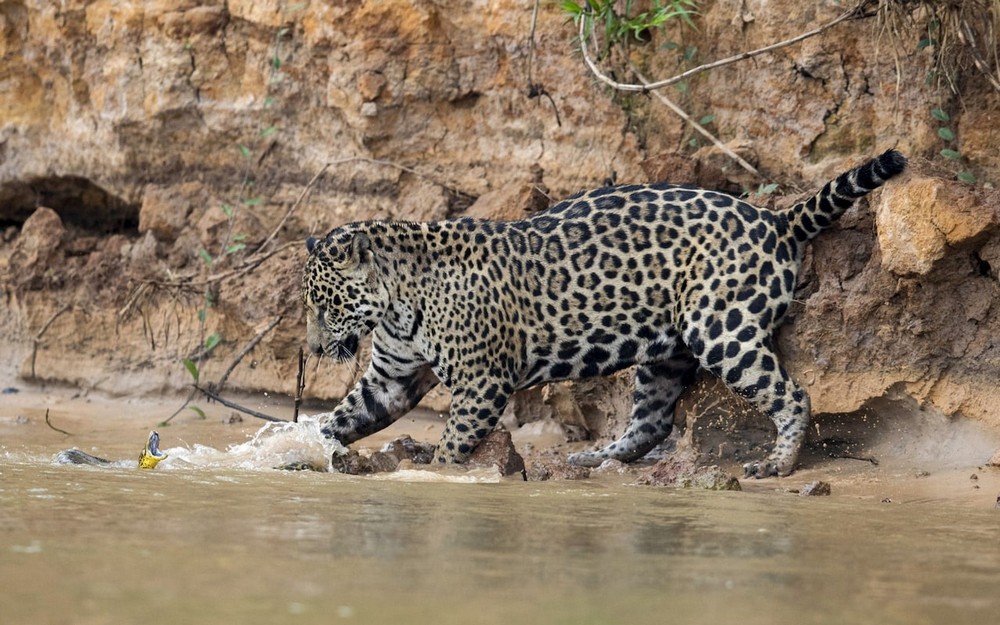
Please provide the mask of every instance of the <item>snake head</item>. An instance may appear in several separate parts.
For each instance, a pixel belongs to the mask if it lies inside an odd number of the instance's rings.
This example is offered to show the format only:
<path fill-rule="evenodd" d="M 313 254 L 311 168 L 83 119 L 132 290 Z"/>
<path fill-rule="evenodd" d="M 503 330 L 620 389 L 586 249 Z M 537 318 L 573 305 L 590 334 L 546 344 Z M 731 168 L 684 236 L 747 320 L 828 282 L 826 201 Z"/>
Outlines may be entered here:
<path fill-rule="evenodd" d="M 149 435 L 145 446 L 139 456 L 138 465 L 140 469 L 153 469 L 161 461 L 167 458 L 167 454 L 160 452 L 159 447 L 159 434 L 155 431 L 151 431 Z"/>

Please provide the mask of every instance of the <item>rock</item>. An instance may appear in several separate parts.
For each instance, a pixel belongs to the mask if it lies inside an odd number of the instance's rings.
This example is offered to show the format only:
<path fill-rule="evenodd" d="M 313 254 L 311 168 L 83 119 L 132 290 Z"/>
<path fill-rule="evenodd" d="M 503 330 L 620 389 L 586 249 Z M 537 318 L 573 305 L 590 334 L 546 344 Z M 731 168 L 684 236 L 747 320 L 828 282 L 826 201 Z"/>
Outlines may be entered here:
<path fill-rule="evenodd" d="M 151 184 L 145 187 L 139 215 L 139 233 L 152 233 L 159 241 L 173 242 L 187 224 L 194 205 L 192 194 L 200 189 L 200 185 L 188 183 L 178 185 L 166 186 Z"/>
<path fill-rule="evenodd" d="M 470 466 L 483 467 L 496 467 L 502 475 L 507 476 L 525 472 L 525 464 L 523 458 L 519 455 L 514 446 L 509 431 L 502 429 L 496 429 L 488 434 L 474 449 L 467 462 Z"/>
<path fill-rule="evenodd" d="M 378 473 L 390 472 L 395 471 L 400 462 L 398 458 L 391 454 L 379 451 L 375 451 L 370 455 L 369 460 L 373 472 Z"/>
<path fill-rule="evenodd" d="M 526 471 L 526 476 L 529 481 L 543 481 L 580 480 L 589 478 L 591 474 L 591 469 L 569 464 L 563 461 L 549 461 L 535 460 L 528 467 Z"/>
<path fill-rule="evenodd" d="M 398 463 L 405 460 L 418 464 L 429 464 L 433 459 L 436 446 L 431 443 L 416 441 L 408 435 L 404 435 L 384 445 L 381 451 L 396 458 Z"/>
<path fill-rule="evenodd" d="M 466 215 L 483 219 L 515 220 L 525 218 L 535 212 L 548 208 L 550 201 L 548 194 L 548 189 L 541 180 L 540 172 L 535 180 L 518 184 L 505 185 L 482 194 L 476 200 L 466 211 Z"/>
<path fill-rule="evenodd" d="M 23 224 L 20 234 L 15 241 L 9 262 L 11 271 L 11 276 L 18 284 L 32 284 L 39 286 L 46 278 L 46 274 L 58 268 L 58 261 L 62 256 L 63 241 L 66 236 L 66 230 L 59 215 L 52 209 L 39 206 Z"/>
<path fill-rule="evenodd" d="M 353 475 L 362 475 L 395 471 L 399 463 L 399 459 L 392 454 L 376 451 L 369 456 L 365 456 L 354 450 L 348 450 L 347 454 L 339 454 L 332 457 L 332 467 L 335 472 Z"/>
<path fill-rule="evenodd" d="M 631 470 L 627 464 L 621 461 L 614 459 L 607 459 L 598 466 L 592 469 L 592 474 L 611 475 L 623 475 L 631 472 Z"/>
<path fill-rule="evenodd" d="M 829 496 L 831 493 L 831 485 L 828 483 L 820 480 L 816 480 L 805 485 L 799 491 L 799 496 Z"/>
<path fill-rule="evenodd" d="M 982 195 L 969 186 L 960 182 L 911 176 L 902 182 L 885 185 L 876 212 L 878 240 L 882 255 L 882 266 L 898 275 L 927 274 L 935 262 L 943 258 L 949 249 L 972 249 L 1000 226 L 1000 211 L 984 206 Z"/>
<path fill-rule="evenodd" d="M 988 466 L 1000 467 L 1000 449 L 997 450 L 993 455 L 988 462 Z"/>
<path fill-rule="evenodd" d="M 696 464 L 693 460 L 693 454 L 679 454 L 661 460 L 641 476 L 636 482 L 643 485 L 666 486 L 672 486 L 684 488 L 695 488 L 711 490 L 729 490 L 738 491 L 742 490 L 738 479 L 730 475 L 714 465 L 703 467 Z"/>
<path fill-rule="evenodd" d="M 359 475 L 368 474 L 373 472 L 370 461 L 355 450 L 349 450 L 344 454 L 337 454 L 332 457 L 331 464 L 333 471 L 350 475 Z"/>

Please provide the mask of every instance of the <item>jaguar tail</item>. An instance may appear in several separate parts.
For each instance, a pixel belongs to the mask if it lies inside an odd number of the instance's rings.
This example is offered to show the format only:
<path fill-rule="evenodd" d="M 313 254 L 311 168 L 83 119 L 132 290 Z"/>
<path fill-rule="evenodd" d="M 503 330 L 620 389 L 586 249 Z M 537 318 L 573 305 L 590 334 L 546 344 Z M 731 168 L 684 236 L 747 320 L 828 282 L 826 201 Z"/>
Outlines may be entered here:
<path fill-rule="evenodd" d="M 843 173 L 828 183 L 814 196 L 793 206 L 788 214 L 789 224 L 796 239 L 801 242 L 809 241 L 837 220 L 856 200 L 882 185 L 887 181 L 905 170 L 908 160 L 898 151 L 891 149 L 860 166 Z"/>

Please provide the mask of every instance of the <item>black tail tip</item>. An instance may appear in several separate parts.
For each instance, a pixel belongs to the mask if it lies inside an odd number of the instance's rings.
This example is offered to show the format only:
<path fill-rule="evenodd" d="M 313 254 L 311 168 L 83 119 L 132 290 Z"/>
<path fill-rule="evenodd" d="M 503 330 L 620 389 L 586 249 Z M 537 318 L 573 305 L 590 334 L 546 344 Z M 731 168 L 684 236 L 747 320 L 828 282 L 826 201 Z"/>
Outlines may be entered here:
<path fill-rule="evenodd" d="M 888 179 L 901 173 L 907 168 L 907 158 L 901 153 L 894 149 L 889 149 L 877 158 L 876 161 L 879 176 L 884 179 Z"/>

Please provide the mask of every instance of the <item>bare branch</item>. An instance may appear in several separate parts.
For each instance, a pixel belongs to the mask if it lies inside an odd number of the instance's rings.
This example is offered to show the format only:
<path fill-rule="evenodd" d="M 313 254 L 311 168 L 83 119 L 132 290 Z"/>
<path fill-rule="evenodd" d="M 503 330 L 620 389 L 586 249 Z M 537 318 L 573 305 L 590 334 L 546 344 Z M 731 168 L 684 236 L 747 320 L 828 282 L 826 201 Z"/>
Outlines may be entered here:
<path fill-rule="evenodd" d="M 704 136 L 716 147 L 725 154 L 734 160 L 742 167 L 756 177 L 761 178 L 761 174 L 751 165 L 725 145 L 714 135 L 693 119 L 677 105 L 659 91 L 651 91 L 652 95 L 658 99 L 697 131 Z M 631 69 L 643 84 L 649 84 L 647 80 L 634 66 L 630 65 Z"/>
<path fill-rule="evenodd" d="M 638 92 L 646 92 L 658 89 L 679 82 L 696 74 L 751 58 L 797 43 L 822 33 L 836 25 L 851 18 L 862 14 L 861 9 L 869 0 L 861 0 L 856 6 L 845 12 L 835 19 L 817 28 L 790 39 L 699 66 L 667 79 L 645 84 L 623 83 L 617 81 L 604 74 L 597 66 L 591 57 L 587 45 L 585 34 L 585 23 L 589 16 L 583 16 L 579 21 L 580 48 L 587 66 L 598 79 L 616 90 Z"/>
<path fill-rule="evenodd" d="M 30 369 L 30 376 L 33 381 L 36 377 L 35 367 L 38 348 L 44 335 L 57 318 L 70 309 L 71 303 L 66 303 L 52 315 L 43 325 L 37 334 L 33 338 L 33 344 Z"/>
<path fill-rule="evenodd" d="M 261 253 L 264 248 L 272 241 L 293 213 L 300 205 L 319 179 L 326 171 L 330 167 L 332 163 L 327 163 L 318 171 L 302 190 L 298 197 L 285 214 L 278 224 L 254 253 L 254 255 Z"/>
<path fill-rule="evenodd" d="M 195 385 L 195 389 L 203 394 L 210 399 L 216 401 L 225 406 L 264 420 L 275 422 L 286 422 L 287 420 L 271 416 L 240 405 L 225 399 L 213 392 Z"/>
<path fill-rule="evenodd" d="M 283 318 L 280 314 L 274 318 L 267 327 L 254 336 L 235 357 L 228 367 L 215 384 L 210 387 L 216 392 L 221 392 L 228 378 L 235 368 L 248 353 L 253 350 L 262 339 L 266 335 L 278 325 Z"/>

